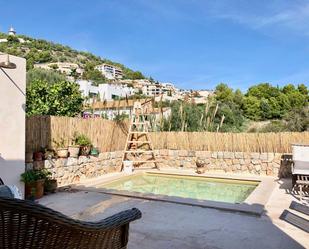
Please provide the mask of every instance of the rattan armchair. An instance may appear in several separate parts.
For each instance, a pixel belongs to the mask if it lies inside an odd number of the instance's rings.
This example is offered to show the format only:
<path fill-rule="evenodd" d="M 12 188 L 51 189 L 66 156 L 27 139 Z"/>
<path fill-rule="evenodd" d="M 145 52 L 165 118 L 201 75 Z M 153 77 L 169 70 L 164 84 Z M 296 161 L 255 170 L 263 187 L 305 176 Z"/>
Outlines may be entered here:
<path fill-rule="evenodd" d="M 141 212 L 135 208 L 124 211 L 97 222 L 85 222 L 72 219 L 58 212 L 33 202 L 22 200 L 7 198 L 0 198 L 0 248 L 7 249 L 44 249 L 49 249 L 53 248 L 58 249 L 73 249 L 77 248 L 82 249 L 87 248 L 91 249 L 104 248 L 113 249 L 126 248 L 128 240 L 129 228 L 129 223 L 137 219 L 141 218 Z"/>

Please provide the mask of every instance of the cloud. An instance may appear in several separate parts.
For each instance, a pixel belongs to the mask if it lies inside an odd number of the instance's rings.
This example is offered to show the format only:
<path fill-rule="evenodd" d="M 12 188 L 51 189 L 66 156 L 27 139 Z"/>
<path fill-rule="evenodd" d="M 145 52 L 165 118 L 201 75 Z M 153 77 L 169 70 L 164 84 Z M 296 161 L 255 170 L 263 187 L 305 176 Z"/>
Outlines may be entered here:
<path fill-rule="evenodd" d="M 261 1 L 261 4 L 254 4 L 250 1 L 251 4 L 245 5 L 240 1 L 235 1 L 232 5 L 230 1 L 220 5 L 214 4 L 210 4 L 208 7 L 208 11 L 213 18 L 229 20 L 248 27 L 255 30 L 266 30 L 284 32 L 294 32 L 300 35 L 309 36 L 309 28 L 308 24 L 309 20 L 309 3 L 304 3 L 304 1 L 298 1 L 296 0 L 292 2 L 282 1 L 274 1 L 271 5 L 270 3 L 266 4 Z"/>

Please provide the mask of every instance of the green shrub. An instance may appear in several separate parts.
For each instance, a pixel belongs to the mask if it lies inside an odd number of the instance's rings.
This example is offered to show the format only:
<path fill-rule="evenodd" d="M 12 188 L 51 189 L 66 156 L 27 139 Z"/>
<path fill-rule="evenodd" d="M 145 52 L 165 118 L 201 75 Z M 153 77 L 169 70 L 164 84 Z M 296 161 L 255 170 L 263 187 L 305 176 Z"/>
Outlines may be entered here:
<path fill-rule="evenodd" d="M 38 180 L 47 179 L 51 174 L 50 172 L 45 169 L 41 169 L 43 170 L 30 170 L 25 172 L 21 174 L 21 181 L 25 183 L 32 183 Z"/>
<path fill-rule="evenodd" d="M 83 146 L 91 146 L 91 144 L 92 144 L 90 139 L 85 135 L 84 134 L 80 134 L 76 136 L 74 142 L 76 145 Z"/>

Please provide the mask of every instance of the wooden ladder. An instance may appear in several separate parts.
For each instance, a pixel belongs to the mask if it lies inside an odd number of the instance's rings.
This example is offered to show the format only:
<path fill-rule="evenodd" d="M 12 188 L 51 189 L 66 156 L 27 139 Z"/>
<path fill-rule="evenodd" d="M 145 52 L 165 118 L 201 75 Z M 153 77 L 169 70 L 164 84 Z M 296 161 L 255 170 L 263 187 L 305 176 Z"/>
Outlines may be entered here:
<path fill-rule="evenodd" d="M 139 102 L 135 102 L 133 108 L 132 116 L 130 121 L 128 133 L 123 155 L 122 162 L 122 171 L 124 166 L 123 162 L 128 160 L 133 162 L 134 167 L 138 165 L 138 168 L 141 164 L 150 163 L 154 164 L 154 168 L 158 168 L 154 153 L 152 144 L 148 133 L 149 121 L 147 121 L 145 117 L 150 115 L 149 114 L 145 114 L 141 103 Z"/>

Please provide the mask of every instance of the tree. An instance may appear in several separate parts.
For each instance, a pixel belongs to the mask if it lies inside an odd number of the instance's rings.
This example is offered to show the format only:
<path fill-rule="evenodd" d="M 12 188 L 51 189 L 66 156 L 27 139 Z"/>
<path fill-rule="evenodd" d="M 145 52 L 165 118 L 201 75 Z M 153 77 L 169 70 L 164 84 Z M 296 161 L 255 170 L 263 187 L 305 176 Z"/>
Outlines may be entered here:
<path fill-rule="evenodd" d="M 289 131 L 297 131 L 299 132 L 304 131 L 308 131 L 309 129 L 309 108 L 308 106 L 306 107 L 295 109 L 289 113 L 285 116 L 285 121 L 287 122 L 287 126 Z"/>
<path fill-rule="evenodd" d="M 139 71 L 134 71 L 127 69 L 125 69 L 123 70 L 124 74 L 124 78 L 129 79 L 135 80 L 139 79 L 143 79 L 146 77 Z"/>
<path fill-rule="evenodd" d="M 298 91 L 302 94 L 308 97 L 308 90 L 307 86 L 303 85 L 305 84 L 301 84 L 299 85 L 298 86 Z"/>
<path fill-rule="evenodd" d="M 267 99 L 263 97 L 260 101 L 261 118 L 264 119 L 268 119 L 272 117 L 272 113 L 271 106 L 268 99 Z"/>
<path fill-rule="evenodd" d="M 99 70 L 95 69 L 95 64 L 91 63 L 87 63 L 85 67 L 85 70 L 82 76 L 82 78 L 86 80 L 90 80 L 93 81 L 93 84 L 96 85 L 102 84 L 107 82 L 107 80 L 103 74 L 102 76 L 102 74 Z"/>
<path fill-rule="evenodd" d="M 16 43 L 19 43 L 19 41 L 18 37 L 17 37 L 13 35 L 8 35 L 7 38 L 7 42 L 10 43 L 14 43 L 12 44 Z"/>
<path fill-rule="evenodd" d="M 274 87 L 272 86 L 268 83 L 263 83 L 256 85 L 249 88 L 247 93 L 246 96 L 253 96 L 261 99 L 262 98 L 268 99 L 271 97 L 275 97 L 279 96 L 280 92 L 280 90 L 278 87 Z"/>
<path fill-rule="evenodd" d="M 70 76 L 74 78 L 74 80 L 78 79 L 80 76 L 80 74 L 78 73 L 76 68 L 72 68 L 74 69 L 71 69 Z"/>
<path fill-rule="evenodd" d="M 51 53 L 48 51 L 41 51 L 43 52 L 39 52 L 37 55 L 37 59 L 36 62 L 41 63 L 43 63 L 50 62 L 52 59 Z"/>
<path fill-rule="evenodd" d="M 281 89 L 278 87 L 274 87 L 267 83 L 263 83 L 250 87 L 246 95 L 247 100 L 244 104 L 244 108 L 246 116 L 251 119 L 257 120 L 261 120 L 283 118 L 284 115 L 290 111 L 295 108 L 301 108 L 306 105 L 308 100 L 307 89 L 305 85 L 299 85 L 297 89 L 293 84 L 289 84 L 285 86 Z M 258 110 L 258 106 L 260 107 Z"/>
<path fill-rule="evenodd" d="M 35 68 L 30 70 L 27 72 L 27 84 L 29 84 L 34 81 L 38 80 L 47 82 L 49 84 L 53 84 L 57 82 L 64 81 L 66 81 L 66 77 L 58 72 L 53 71 L 39 68 Z"/>
<path fill-rule="evenodd" d="M 290 103 L 290 106 L 295 109 L 299 109 L 306 105 L 307 103 L 307 96 L 305 96 L 298 91 L 292 91 L 294 92 L 289 92 L 287 95 L 288 98 Z"/>
<path fill-rule="evenodd" d="M 261 112 L 260 105 L 260 101 L 257 97 L 253 96 L 247 96 L 249 97 L 245 97 L 244 102 L 244 112 L 246 116 L 247 117 L 252 120 L 254 120 L 256 121 L 261 119 Z"/>
<path fill-rule="evenodd" d="M 288 94 L 292 92 L 296 92 L 294 91 L 296 90 L 294 85 L 292 84 L 288 84 L 286 85 L 282 88 L 282 92 L 285 94 Z"/>
<path fill-rule="evenodd" d="M 215 92 L 215 96 L 216 100 L 222 102 L 233 101 L 234 97 L 233 89 L 229 88 L 226 84 L 222 83 L 220 83 L 220 84 L 216 86 Z"/>
<path fill-rule="evenodd" d="M 244 96 L 242 92 L 238 89 L 237 89 L 234 94 L 233 102 L 238 105 L 238 107 L 242 109 L 243 108 L 244 100 Z"/>
<path fill-rule="evenodd" d="M 225 116 L 224 121 L 222 127 L 219 131 L 228 132 L 241 132 L 244 121 L 244 117 L 241 109 L 238 108 L 238 105 L 232 102 L 228 102 L 230 103 L 223 103 L 219 106 L 217 114 L 215 120 L 216 125 L 220 123 L 222 116 Z"/>
<path fill-rule="evenodd" d="M 75 116 L 79 114 L 82 110 L 83 99 L 80 90 L 79 92 L 79 87 L 76 83 L 64 81 L 53 83 L 55 84 L 50 84 L 46 81 L 39 80 L 35 80 L 27 85 L 26 93 L 27 91 L 26 100 L 26 111 L 27 115 L 45 115 L 68 116 Z"/>

